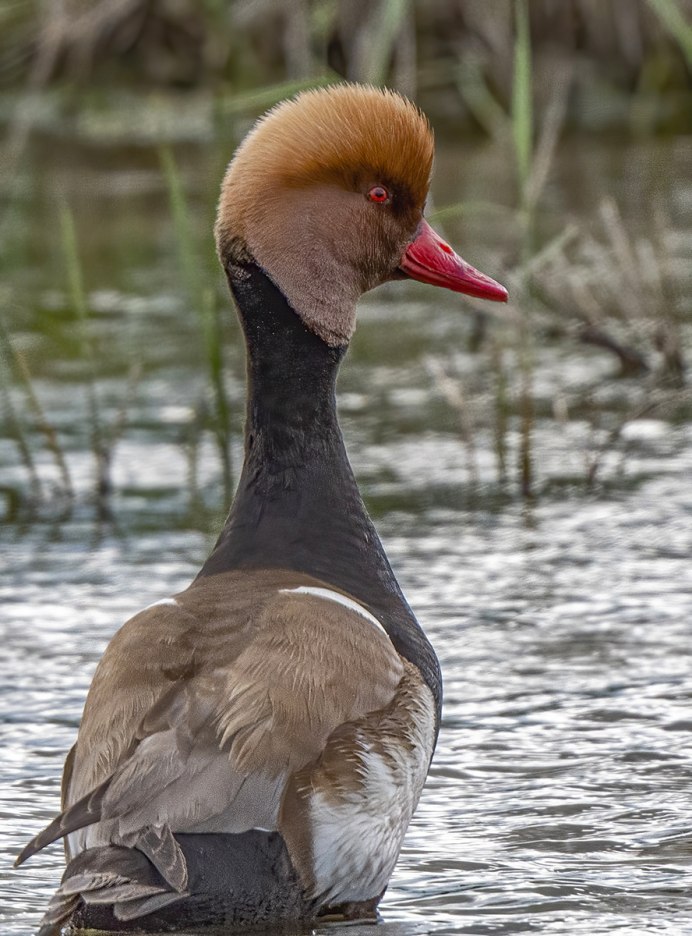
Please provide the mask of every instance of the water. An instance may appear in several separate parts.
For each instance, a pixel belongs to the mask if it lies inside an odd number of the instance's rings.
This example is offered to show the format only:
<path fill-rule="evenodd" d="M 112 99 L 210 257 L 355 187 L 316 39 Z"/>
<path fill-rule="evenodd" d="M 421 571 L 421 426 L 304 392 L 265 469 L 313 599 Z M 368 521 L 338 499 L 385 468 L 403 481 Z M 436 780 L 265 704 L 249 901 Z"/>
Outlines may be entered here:
<path fill-rule="evenodd" d="M 510 479 L 498 482 L 487 359 L 467 352 L 470 325 L 457 297 L 396 285 L 369 298 L 340 384 L 342 421 L 356 473 L 405 592 L 438 651 L 445 679 L 445 713 L 431 774 L 385 901 L 380 931 L 395 936 L 423 933 L 515 934 L 692 933 L 689 875 L 692 856 L 692 665 L 692 425 L 685 393 L 626 425 L 606 444 L 623 413 L 640 411 L 652 391 L 646 381 L 618 381 L 611 356 L 554 338 L 536 349 L 535 503 L 525 505 L 517 496 L 518 421 L 511 415 L 506 438 Z M 199 433 L 197 497 L 190 494 L 190 428 L 205 387 L 198 329 L 186 310 L 155 156 L 146 150 L 117 153 L 65 143 L 57 156 L 38 148 L 35 169 L 55 162 L 57 180 L 24 193 L 12 282 L 11 326 L 36 378 L 36 391 L 64 441 L 78 502 L 69 520 L 60 519 L 61 503 L 42 507 L 39 519 L 2 524 L 0 719 L 3 723 L 0 929 L 5 936 L 29 936 L 62 873 L 61 849 L 53 845 L 17 873 L 9 868 L 15 853 L 57 811 L 61 763 L 74 738 L 90 677 L 110 635 L 131 613 L 189 583 L 206 555 L 223 515 L 215 450 L 208 432 Z M 128 361 L 143 366 L 113 463 L 115 522 L 99 522 L 88 499 L 93 471 L 86 428 L 84 370 L 63 296 L 64 276 L 54 234 L 54 188 L 70 196 L 78 221 L 100 365 L 98 388 L 105 421 L 114 422 L 123 405 Z M 540 224 L 549 230 L 574 198 L 570 161 L 579 168 L 581 211 L 592 211 L 599 187 L 647 165 L 648 144 L 616 151 L 592 143 L 563 155 Z M 474 425 L 472 449 L 459 436 L 459 415 L 444 402 L 424 363 L 431 354 L 462 378 Z M 502 227 L 473 221 L 463 231 L 468 258 L 495 275 L 509 237 Z M 220 155 L 184 153 L 200 231 L 209 219 Z M 495 150 L 464 152 L 480 190 L 506 183 L 507 167 Z M 236 330 L 229 322 L 229 396 L 240 426 L 242 365 Z M 12 441 L 0 438 L 3 484 L 21 486 L 25 474 Z M 679 142 L 671 170 L 676 197 L 687 191 Z M 32 429 L 46 490 L 56 470 Z M 603 444 L 596 486 L 585 485 L 587 466 Z M 552 418 L 557 398 L 569 401 L 567 421 Z M 461 183 L 437 202 L 469 196 Z M 20 412 L 28 412 L 25 398 L 16 386 L 12 396 Z M 511 327 L 494 325 L 511 350 Z M 442 168 L 455 165 L 450 147 L 439 160 Z M 640 209 L 633 198 L 628 216 L 635 226 Z"/>

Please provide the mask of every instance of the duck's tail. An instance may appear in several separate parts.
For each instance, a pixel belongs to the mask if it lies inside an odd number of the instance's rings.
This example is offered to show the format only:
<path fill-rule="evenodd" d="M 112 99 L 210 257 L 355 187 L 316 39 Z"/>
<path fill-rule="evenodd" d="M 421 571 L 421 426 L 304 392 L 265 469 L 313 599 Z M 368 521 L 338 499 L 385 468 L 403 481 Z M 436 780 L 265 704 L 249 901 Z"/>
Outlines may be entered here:
<path fill-rule="evenodd" d="M 174 836 L 183 853 L 188 870 L 187 888 L 184 892 L 174 891 L 146 854 L 137 849 L 113 845 L 86 849 L 68 864 L 59 889 L 51 901 L 37 936 L 57 936 L 67 923 L 74 929 L 96 929 L 104 931 L 159 931 L 182 926 L 218 925 L 233 926 L 310 919 L 314 914 L 314 907 L 305 897 L 292 866 L 283 840 L 278 833 L 252 830 L 241 834 L 181 834 Z"/>

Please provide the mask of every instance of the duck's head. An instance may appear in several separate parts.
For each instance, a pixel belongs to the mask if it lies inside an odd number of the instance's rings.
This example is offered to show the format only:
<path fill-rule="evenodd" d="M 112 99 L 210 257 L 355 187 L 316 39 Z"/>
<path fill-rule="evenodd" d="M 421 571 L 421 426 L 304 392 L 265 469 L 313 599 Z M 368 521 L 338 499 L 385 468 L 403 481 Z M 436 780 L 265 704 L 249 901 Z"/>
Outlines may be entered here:
<path fill-rule="evenodd" d="M 354 332 L 356 300 L 364 292 L 388 280 L 409 277 L 472 295 L 505 302 L 506 289 L 465 262 L 432 230 L 423 217 L 434 153 L 433 134 L 425 116 L 408 100 L 394 92 L 359 85 L 345 84 L 303 93 L 273 108 L 258 121 L 236 152 L 223 182 L 216 227 L 217 246 L 223 267 L 230 273 L 239 262 L 254 259 L 281 291 L 308 328 L 332 346 L 346 345 Z"/>

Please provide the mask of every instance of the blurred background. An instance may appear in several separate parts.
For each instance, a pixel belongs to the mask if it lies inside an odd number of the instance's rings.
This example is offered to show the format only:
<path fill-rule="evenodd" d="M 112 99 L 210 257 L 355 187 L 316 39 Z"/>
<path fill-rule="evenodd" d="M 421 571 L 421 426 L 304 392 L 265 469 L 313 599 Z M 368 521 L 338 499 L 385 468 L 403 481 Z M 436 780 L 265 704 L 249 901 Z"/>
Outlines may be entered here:
<path fill-rule="evenodd" d="M 445 719 L 433 772 L 384 908 L 393 933 L 440 932 L 681 933 L 689 916 L 690 661 L 692 606 L 692 0 L 0 0 L 0 625 L 7 662 L 0 671 L 0 717 L 7 732 L 2 808 L 17 820 L 0 835 L 0 851 L 12 856 L 56 810 L 61 762 L 74 737 L 90 676 L 107 640 L 131 612 L 189 583 L 217 536 L 242 463 L 244 360 L 241 338 L 214 251 L 212 228 L 220 180 L 235 147 L 260 113 L 298 90 L 345 79 L 395 87 L 416 99 L 434 124 L 438 154 L 427 216 L 468 261 L 510 287 L 507 309 L 401 281 L 363 297 L 356 336 L 339 379 L 340 416 L 356 475 L 408 597 L 438 649 L 446 679 Z M 19 875 L 0 868 L 0 918 L 5 933 L 28 935 L 59 877 L 59 848 Z"/>
<path fill-rule="evenodd" d="M 426 300 L 451 311 L 433 319 L 412 314 L 407 347 L 388 344 L 387 365 L 406 372 L 405 382 L 426 395 L 421 418 L 458 437 L 465 479 L 488 495 L 536 497 L 547 484 L 569 482 L 588 489 L 607 481 L 622 461 L 632 421 L 652 416 L 677 421 L 690 417 L 684 347 L 690 326 L 692 67 L 692 0 L 536 0 L 487 4 L 481 0 L 354 0 L 233 0 L 20 0 L 0 5 L 0 120 L 3 128 L 0 231 L 4 480 L 0 508 L 9 519 L 71 510 L 86 498 L 104 515 L 125 482 L 118 446 L 130 444 L 142 426 L 142 405 L 156 375 L 166 382 L 168 434 L 179 439 L 180 479 L 196 518 L 227 503 L 238 467 L 242 414 L 242 351 L 213 253 L 211 229 L 219 180 L 236 144 L 263 109 L 300 89 L 346 78 L 395 87 L 417 100 L 435 123 L 439 160 L 428 212 L 472 261 L 510 284 L 513 302 L 501 328 L 490 326 L 492 309 L 437 295 Z M 354 358 L 376 356 L 379 317 L 391 302 L 426 301 L 416 287 L 401 286 L 368 298 Z M 568 472 L 560 455 L 556 473 L 536 450 L 537 430 L 577 433 L 577 453 Z M 574 371 L 536 376 L 546 347 L 548 367 L 566 354 Z M 212 492 L 200 488 L 199 470 L 220 473 Z M 489 465 L 479 464 L 485 434 L 490 433 Z M 199 466 L 199 448 L 209 442 L 216 451 Z M 148 430 L 160 432 L 162 421 L 152 410 Z M 359 386 L 377 379 L 372 370 L 355 381 Z"/>

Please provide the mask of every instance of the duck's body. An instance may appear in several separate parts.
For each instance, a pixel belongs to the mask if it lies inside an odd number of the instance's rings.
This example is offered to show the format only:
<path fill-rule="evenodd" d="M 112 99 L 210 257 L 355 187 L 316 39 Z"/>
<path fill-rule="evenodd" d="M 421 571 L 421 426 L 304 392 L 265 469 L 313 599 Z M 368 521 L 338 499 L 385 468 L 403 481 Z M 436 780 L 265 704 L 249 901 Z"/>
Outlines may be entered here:
<path fill-rule="evenodd" d="M 237 925 L 313 919 L 324 914 L 350 918 L 372 915 L 386 887 L 427 774 L 439 726 L 442 684 L 436 656 L 401 592 L 359 494 L 337 421 L 334 390 L 337 371 L 353 326 L 352 303 L 363 288 L 396 274 L 399 265 L 378 270 L 371 250 L 355 276 L 334 273 L 346 263 L 333 245 L 320 259 L 312 245 L 322 222 L 308 214 L 306 269 L 320 287 L 301 296 L 296 272 L 274 257 L 281 225 L 265 239 L 266 221 L 247 204 L 236 219 L 232 205 L 243 204 L 243 190 L 233 199 L 249 164 L 247 143 L 230 169 L 217 228 L 220 253 L 241 318 L 248 349 L 248 403 L 244 467 L 233 507 L 215 548 L 190 588 L 137 614 L 114 636 L 94 676 L 77 742 L 65 766 L 62 815 L 29 845 L 21 858 L 66 835 L 68 866 L 41 933 L 57 933 L 66 920 L 75 928 L 161 930 L 220 923 Z M 398 97 L 360 88 L 358 101 L 415 124 L 419 151 L 425 151 L 427 129 L 417 111 Z M 405 230 L 421 230 L 419 198 L 406 206 Z M 368 180 L 368 199 L 379 203 L 380 176 Z M 378 227 L 383 252 L 399 228 Z M 289 201 L 310 185 L 282 183 Z M 249 139 L 277 130 L 271 115 Z M 338 104 L 349 89 L 320 93 Z M 331 280 L 336 298 L 333 310 L 326 300 Z M 278 184 L 265 167 L 261 184 Z M 388 248 L 397 261 L 406 242 Z M 330 175 L 317 173 L 323 186 Z"/>

